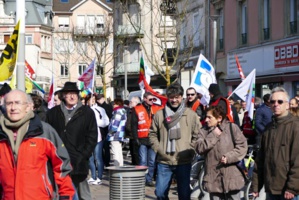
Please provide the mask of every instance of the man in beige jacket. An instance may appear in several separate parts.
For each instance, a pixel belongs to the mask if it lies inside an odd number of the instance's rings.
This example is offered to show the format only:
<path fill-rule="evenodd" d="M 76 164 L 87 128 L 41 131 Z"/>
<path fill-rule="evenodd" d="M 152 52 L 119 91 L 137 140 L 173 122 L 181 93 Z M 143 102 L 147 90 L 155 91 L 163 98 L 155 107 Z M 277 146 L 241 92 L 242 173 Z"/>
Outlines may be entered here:
<path fill-rule="evenodd" d="M 156 188 L 155 193 L 158 200 L 168 199 L 168 192 L 170 187 L 173 174 L 176 174 L 178 195 L 180 200 L 190 199 L 190 178 L 191 163 L 195 154 L 194 147 L 201 125 L 195 112 L 189 108 L 186 108 L 183 99 L 183 95 L 184 91 L 181 85 L 175 83 L 169 86 L 166 91 L 166 94 L 168 98 L 168 102 L 163 110 L 159 110 L 154 116 L 152 122 L 152 126 L 149 135 L 150 142 L 155 152 L 157 152 L 157 169 Z"/>

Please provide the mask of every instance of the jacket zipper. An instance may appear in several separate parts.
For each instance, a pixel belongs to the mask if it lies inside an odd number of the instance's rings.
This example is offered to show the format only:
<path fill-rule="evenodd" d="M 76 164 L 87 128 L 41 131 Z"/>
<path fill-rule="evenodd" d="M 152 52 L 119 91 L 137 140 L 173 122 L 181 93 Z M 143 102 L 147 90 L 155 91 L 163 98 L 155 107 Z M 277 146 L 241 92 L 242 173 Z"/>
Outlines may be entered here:
<path fill-rule="evenodd" d="M 49 188 L 48 187 L 46 183 L 46 180 L 45 175 L 42 175 L 43 180 L 45 188 L 47 192 L 49 197 L 51 197 L 51 193 Z"/>

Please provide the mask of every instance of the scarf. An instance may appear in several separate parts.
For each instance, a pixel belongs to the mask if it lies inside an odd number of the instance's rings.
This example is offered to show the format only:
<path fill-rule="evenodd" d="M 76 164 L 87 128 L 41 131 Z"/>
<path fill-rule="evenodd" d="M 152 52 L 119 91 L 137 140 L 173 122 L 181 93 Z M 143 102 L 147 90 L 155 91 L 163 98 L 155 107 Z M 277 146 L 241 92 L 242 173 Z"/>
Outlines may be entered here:
<path fill-rule="evenodd" d="M 75 113 L 82 105 L 82 104 L 79 100 L 76 106 L 73 110 L 68 110 L 66 107 L 65 103 L 63 102 L 61 102 L 60 106 L 65 118 L 65 125 L 67 125 L 67 124 L 71 119 Z"/>
<path fill-rule="evenodd" d="M 25 116 L 25 117 L 20 120 L 16 122 L 13 122 L 3 115 L 0 118 L 0 124 L 3 130 L 7 135 L 9 139 L 14 156 L 16 161 L 17 159 L 19 147 L 24 137 L 28 130 L 30 119 L 34 117 L 34 115 L 33 111 L 29 111 Z M 17 130 L 17 135 L 16 140 L 14 140 L 14 136 L 12 128 Z"/>
<path fill-rule="evenodd" d="M 186 108 L 184 103 L 181 103 L 181 104 L 175 112 L 167 105 L 166 105 L 164 110 L 165 112 L 165 119 L 164 121 L 166 125 L 166 127 L 168 131 L 168 138 L 167 142 L 166 153 L 174 153 L 175 151 L 176 144 L 176 140 L 180 139 L 181 137 L 180 123 L 179 122 Z"/>

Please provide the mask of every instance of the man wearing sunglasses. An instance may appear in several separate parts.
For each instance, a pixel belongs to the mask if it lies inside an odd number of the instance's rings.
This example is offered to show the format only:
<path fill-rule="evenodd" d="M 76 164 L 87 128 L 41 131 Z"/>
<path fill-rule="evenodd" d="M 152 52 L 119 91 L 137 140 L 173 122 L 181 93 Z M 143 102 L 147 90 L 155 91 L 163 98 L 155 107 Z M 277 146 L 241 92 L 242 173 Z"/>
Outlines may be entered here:
<path fill-rule="evenodd" d="M 267 127 L 262 137 L 259 153 L 255 161 L 256 164 L 253 175 L 253 195 L 256 197 L 264 184 L 265 186 L 265 190 L 271 200 L 295 199 L 299 192 L 299 150 L 298 146 L 299 136 L 299 118 L 296 117 L 289 113 L 289 96 L 285 89 L 281 87 L 276 87 L 271 92 L 270 101 L 270 105 L 274 115 L 271 122 Z"/>
<path fill-rule="evenodd" d="M 143 96 L 143 100 L 142 104 L 135 106 L 132 111 L 132 135 L 139 145 L 139 165 L 144 166 L 148 166 L 148 172 L 146 175 L 146 185 L 152 187 L 155 185 L 153 181 L 156 154 L 151 147 L 148 136 L 153 116 L 158 110 L 162 109 L 162 107 L 157 105 L 153 104 L 155 97 L 149 92 L 145 92 Z"/>
<path fill-rule="evenodd" d="M 192 87 L 191 87 L 186 90 L 186 106 L 190 108 L 194 111 L 195 111 L 198 116 L 199 120 L 205 119 L 204 118 L 204 111 L 203 107 L 200 102 L 200 100 L 197 96 L 197 94 L 196 90 Z"/>

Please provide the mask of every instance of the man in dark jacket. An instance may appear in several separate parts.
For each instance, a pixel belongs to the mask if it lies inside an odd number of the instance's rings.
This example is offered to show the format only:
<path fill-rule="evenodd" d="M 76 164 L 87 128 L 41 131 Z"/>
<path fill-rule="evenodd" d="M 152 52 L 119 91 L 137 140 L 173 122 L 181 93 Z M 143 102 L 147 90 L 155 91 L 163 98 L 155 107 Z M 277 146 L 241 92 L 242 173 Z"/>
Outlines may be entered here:
<path fill-rule="evenodd" d="M 273 112 L 272 111 L 270 105 L 271 107 L 270 100 L 270 94 L 265 94 L 263 97 L 263 99 L 264 103 L 256 110 L 255 115 L 255 128 L 257 135 L 257 141 L 259 145 L 260 141 L 259 143 L 261 136 L 265 130 L 267 125 L 272 121 Z"/>
<path fill-rule="evenodd" d="M 60 105 L 53 108 L 47 112 L 46 120 L 49 124 L 53 126 L 63 141 L 67 149 L 71 159 L 71 163 L 74 169 L 71 174 L 72 180 L 78 192 L 80 199 L 91 199 L 90 190 L 86 180 L 88 174 L 89 166 L 89 159 L 96 145 L 97 141 L 97 128 L 95 115 L 93 111 L 90 107 L 81 105 L 83 104 L 79 100 L 79 90 L 78 90 L 75 82 L 66 82 L 64 86 L 61 91 L 63 94 L 63 100 Z"/>
<path fill-rule="evenodd" d="M 299 156 L 298 158 L 299 150 L 298 146 L 299 136 L 299 119 L 291 114 L 289 112 L 289 96 L 285 89 L 281 87 L 277 87 L 272 90 L 270 98 L 270 103 L 274 116 L 271 123 L 267 127 L 262 136 L 261 145 L 258 155 L 255 161 L 256 163 L 253 174 L 253 196 L 256 197 L 264 184 L 265 188 L 265 191 L 268 195 L 269 199 L 281 200 L 288 199 L 294 199 L 295 196 L 299 194 Z"/>

